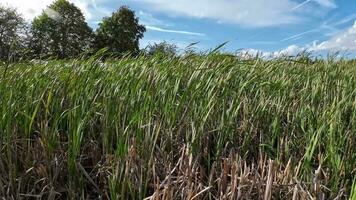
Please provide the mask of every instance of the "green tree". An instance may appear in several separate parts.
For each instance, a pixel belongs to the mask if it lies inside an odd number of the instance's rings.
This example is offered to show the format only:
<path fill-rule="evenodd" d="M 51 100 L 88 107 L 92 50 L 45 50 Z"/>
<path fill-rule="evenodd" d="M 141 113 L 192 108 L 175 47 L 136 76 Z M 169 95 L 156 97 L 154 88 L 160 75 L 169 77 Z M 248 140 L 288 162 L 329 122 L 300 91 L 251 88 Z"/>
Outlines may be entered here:
<path fill-rule="evenodd" d="M 0 60 L 11 60 L 19 56 L 21 51 L 24 49 L 25 29 L 26 27 L 23 18 L 19 15 L 15 9 L 6 7 L 0 5 Z"/>
<path fill-rule="evenodd" d="M 146 30 L 144 26 L 139 24 L 139 21 L 134 12 L 127 7 L 123 6 L 115 12 L 109 17 L 105 17 L 100 24 L 96 32 L 96 38 L 95 45 L 97 49 L 106 48 L 110 51 L 114 53 L 134 52 L 138 52 L 139 48 L 139 41 L 143 36 L 143 35 Z"/>
<path fill-rule="evenodd" d="M 163 42 L 151 44 L 146 47 L 148 56 L 149 55 L 153 55 L 158 54 L 169 56 L 173 56 L 177 55 L 178 49 L 177 51 L 178 47 L 174 44 L 171 44 L 165 41 L 163 41 Z"/>
<path fill-rule="evenodd" d="M 92 39 L 92 30 L 85 21 L 85 18 L 81 10 L 71 3 L 66 0 L 57 0 L 45 9 L 42 14 L 34 19 L 32 23 L 32 49 L 34 54 L 40 56 L 54 56 L 60 58 L 74 57 L 85 51 L 89 50 Z"/>

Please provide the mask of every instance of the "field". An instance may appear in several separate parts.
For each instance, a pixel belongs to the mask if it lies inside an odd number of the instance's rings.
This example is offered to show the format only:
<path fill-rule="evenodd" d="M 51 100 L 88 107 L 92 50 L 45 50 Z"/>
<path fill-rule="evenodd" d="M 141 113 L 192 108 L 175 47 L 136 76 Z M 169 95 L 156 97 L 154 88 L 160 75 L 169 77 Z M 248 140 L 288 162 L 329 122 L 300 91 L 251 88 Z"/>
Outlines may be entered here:
<path fill-rule="evenodd" d="M 37 61 L 0 64 L 0 196 L 6 199 L 202 199 L 335 199 L 356 199 L 356 60 L 315 60 L 296 58 L 265 60 L 257 58 L 246 59 L 218 54 L 200 56 L 196 55 L 174 58 L 161 56 L 130 58 L 103 61 L 97 56 L 85 59 L 61 61 Z"/>

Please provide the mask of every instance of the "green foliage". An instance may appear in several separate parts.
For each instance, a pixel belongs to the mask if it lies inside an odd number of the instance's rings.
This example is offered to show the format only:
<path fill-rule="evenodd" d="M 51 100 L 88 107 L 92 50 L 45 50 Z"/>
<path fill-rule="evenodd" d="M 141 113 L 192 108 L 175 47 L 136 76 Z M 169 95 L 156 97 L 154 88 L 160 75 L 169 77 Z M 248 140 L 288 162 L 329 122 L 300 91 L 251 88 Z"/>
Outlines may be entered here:
<path fill-rule="evenodd" d="M 128 52 L 137 53 L 139 49 L 139 41 L 143 36 L 143 35 L 146 30 L 144 26 L 139 24 L 139 21 L 134 12 L 127 7 L 123 6 L 109 17 L 105 17 L 99 25 L 98 29 L 96 31 L 96 40 L 94 44 L 98 50 L 99 49 L 107 47 L 109 51 L 114 52 L 112 53 L 120 54 Z"/>
<path fill-rule="evenodd" d="M 96 54 L 94 52 L 104 48 L 113 56 L 122 56 L 126 54 L 137 54 L 139 51 L 139 42 L 146 30 L 144 26 L 139 24 L 134 12 L 127 7 L 123 6 L 116 12 L 112 13 L 112 16 L 104 18 L 95 34 L 92 31 L 86 22 L 83 13 L 73 4 L 66 0 L 56 0 L 44 10 L 42 14 L 33 20 L 29 29 L 23 20 L 17 13 L 15 9 L 0 6 L 0 59 L 5 60 L 13 60 L 16 58 L 57 58 L 61 59 L 66 58 L 73 58 L 77 57 L 83 53 Z"/>
<path fill-rule="evenodd" d="M 15 9 L 5 7 L 0 4 L 0 60 L 10 60 L 17 59 L 26 46 L 25 35 L 26 27 L 23 18 L 19 15 Z"/>
<path fill-rule="evenodd" d="M 92 31 L 85 21 L 84 15 L 82 13 L 74 4 L 69 2 L 66 0 L 57 0 L 44 10 L 42 14 L 34 19 L 32 23 L 32 33 L 33 37 L 31 46 L 34 55 L 42 57 L 48 57 L 50 56 L 60 58 L 64 58 L 75 57 L 89 49 L 93 38 L 92 35 Z"/>
<path fill-rule="evenodd" d="M 146 47 L 147 54 L 153 56 L 151 55 L 159 54 L 165 56 L 176 56 L 178 52 L 178 48 L 175 44 L 171 44 L 165 41 L 158 43 L 151 44 Z"/>

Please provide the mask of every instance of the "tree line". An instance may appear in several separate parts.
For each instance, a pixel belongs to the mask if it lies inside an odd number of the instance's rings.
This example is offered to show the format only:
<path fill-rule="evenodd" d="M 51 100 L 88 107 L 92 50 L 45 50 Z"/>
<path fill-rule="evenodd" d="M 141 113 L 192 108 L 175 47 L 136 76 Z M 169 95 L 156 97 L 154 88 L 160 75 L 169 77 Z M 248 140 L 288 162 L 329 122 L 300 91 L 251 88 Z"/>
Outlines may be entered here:
<path fill-rule="evenodd" d="M 42 58 L 54 58 L 63 59 L 76 57 L 82 54 L 92 54 L 101 49 L 106 48 L 111 53 L 118 55 L 126 53 L 137 54 L 139 51 L 139 40 L 143 37 L 146 30 L 144 26 L 139 23 L 139 19 L 135 16 L 135 12 L 130 9 L 126 6 L 122 6 L 108 17 L 104 17 L 95 31 L 88 25 L 81 10 L 72 3 L 66 0 L 55 0 L 52 4 L 42 11 L 41 15 L 35 17 L 31 23 L 26 23 L 19 13 L 13 8 L 0 5 L 0 60 L 12 60 Z"/>

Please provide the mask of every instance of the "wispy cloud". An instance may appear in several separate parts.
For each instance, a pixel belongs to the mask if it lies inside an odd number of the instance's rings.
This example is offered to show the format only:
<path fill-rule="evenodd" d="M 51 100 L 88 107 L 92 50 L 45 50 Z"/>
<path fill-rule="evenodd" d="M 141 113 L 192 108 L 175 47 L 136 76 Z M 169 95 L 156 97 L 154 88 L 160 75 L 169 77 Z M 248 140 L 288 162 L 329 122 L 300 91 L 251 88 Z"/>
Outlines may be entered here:
<path fill-rule="evenodd" d="M 147 26 L 145 27 L 149 30 L 163 32 L 168 33 L 183 34 L 187 35 L 202 36 L 206 36 L 206 34 L 202 33 L 186 31 L 180 30 L 176 30 L 166 29 L 154 26 Z"/>
<path fill-rule="evenodd" d="M 238 24 L 247 27 L 265 27 L 286 24 L 294 24 L 302 21 L 307 18 L 308 14 L 313 15 L 313 11 L 316 9 L 326 11 L 332 9 L 334 4 L 332 0 L 308 0 L 305 4 L 309 1 L 315 2 L 309 6 L 314 9 L 307 9 L 296 12 L 291 12 L 291 9 L 295 9 L 302 6 L 294 0 L 268 0 L 270 1 L 262 0 L 254 0 L 253 2 L 250 0 L 197 0 L 193 1 L 189 0 L 169 1 L 165 0 L 140 0 L 139 3 L 145 3 L 145 7 L 155 11 L 161 12 L 169 15 L 176 16 L 189 17 L 213 20 L 217 22 Z M 130 0 L 134 2 L 139 0 Z"/>
<path fill-rule="evenodd" d="M 337 8 L 337 6 L 334 2 L 333 0 L 306 0 L 302 2 L 291 9 L 291 11 L 299 10 L 301 8 L 309 4 L 310 3 L 315 3 L 321 6 L 326 8 L 331 9 Z"/>
<path fill-rule="evenodd" d="M 356 52 L 356 20 L 355 20 L 353 25 L 350 27 L 340 32 L 339 32 L 330 38 L 324 41 L 320 42 L 315 41 L 311 44 L 309 44 L 302 46 L 292 45 L 280 51 L 279 52 L 283 54 L 292 55 L 305 50 L 310 51 L 316 52 L 327 51 L 347 51 Z M 264 55 L 269 55 L 272 53 L 270 52 L 264 52 Z M 276 52 L 273 52 L 274 55 L 276 55 Z"/>
<path fill-rule="evenodd" d="M 313 0 L 307 0 L 297 5 L 290 10 L 292 11 L 296 10 L 311 2 Z"/>
<path fill-rule="evenodd" d="M 313 33 L 319 30 L 317 29 L 312 29 L 307 31 L 306 31 L 290 36 L 285 38 L 280 41 L 283 42 L 291 40 L 294 40 L 298 38 L 300 38 L 305 35 L 311 33 Z"/>
<path fill-rule="evenodd" d="M 333 9 L 337 7 L 337 6 L 334 2 L 334 0 L 311 0 L 317 3 L 322 6 Z"/>
<path fill-rule="evenodd" d="M 331 18 L 323 22 L 318 26 L 316 28 L 305 31 L 282 39 L 281 42 L 289 41 L 293 41 L 299 39 L 308 34 L 319 32 L 324 34 L 326 36 L 332 36 L 340 32 L 343 32 L 337 26 L 345 24 L 351 21 L 356 19 L 356 13 L 349 15 L 342 18 L 338 20 L 335 20 L 335 17 L 331 17 Z"/>
<path fill-rule="evenodd" d="M 347 16 L 343 17 L 343 18 L 331 24 L 334 26 L 342 25 L 343 24 L 347 23 L 356 19 L 356 13 L 352 13 L 354 14 L 351 14 Z"/>
<path fill-rule="evenodd" d="M 148 26 L 174 26 L 170 23 L 169 23 L 157 18 L 150 13 L 145 12 L 141 10 L 138 13 L 139 18 L 141 23 L 144 24 Z"/>
<path fill-rule="evenodd" d="M 282 1 L 278 0 L 272 0 L 268 1 L 264 0 L 254 0 L 253 4 L 250 0 L 221 0 L 217 1 L 213 0 L 196 0 L 194 1 L 188 0 L 170 1 L 162 0 L 142 0 L 139 2 L 145 2 L 146 7 L 166 14 L 171 15 L 204 19 L 211 19 L 217 22 L 240 24 L 241 25 L 251 27 L 258 27 L 273 26 L 282 24 L 297 23 L 301 19 L 293 13 L 289 12 L 290 8 L 296 6 L 295 2 L 291 0 L 286 0 Z"/>

